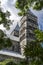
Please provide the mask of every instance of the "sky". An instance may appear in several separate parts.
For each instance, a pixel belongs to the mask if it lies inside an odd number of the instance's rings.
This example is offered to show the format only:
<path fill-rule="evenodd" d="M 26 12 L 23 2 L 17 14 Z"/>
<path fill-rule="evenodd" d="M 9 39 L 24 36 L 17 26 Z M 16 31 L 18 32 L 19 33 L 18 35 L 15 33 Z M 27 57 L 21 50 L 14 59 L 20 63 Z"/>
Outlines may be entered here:
<path fill-rule="evenodd" d="M 12 26 L 11 24 L 11 29 L 8 31 L 10 32 L 14 29 L 18 21 L 19 22 L 21 18 L 22 17 L 20 17 L 16 14 L 20 11 L 19 10 L 15 8 L 15 4 L 16 0 L 1 0 L 2 4 L 1 2 L 1 6 L 5 12 L 6 10 L 10 11 L 11 14 L 10 19 L 14 20 L 14 22 Z M 36 11 L 31 8 L 31 10 L 38 18 L 38 22 L 39 28 L 43 30 L 43 10 L 39 11 Z M 0 27 L 0 29 L 4 29 L 2 24 Z"/>

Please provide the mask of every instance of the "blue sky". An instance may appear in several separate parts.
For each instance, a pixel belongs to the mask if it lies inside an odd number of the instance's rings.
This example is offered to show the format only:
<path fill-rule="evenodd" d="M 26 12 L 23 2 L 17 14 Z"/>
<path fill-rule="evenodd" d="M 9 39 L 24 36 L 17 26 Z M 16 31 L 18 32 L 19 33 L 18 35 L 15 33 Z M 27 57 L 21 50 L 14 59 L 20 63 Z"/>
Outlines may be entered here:
<path fill-rule="evenodd" d="M 5 12 L 7 10 L 11 12 L 11 16 L 10 19 L 14 20 L 13 26 L 11 26 L 11 31 L 16 25 L 18 21 L 19 23 L 21 16 L 20 18 L 17 14 L 19 10 L 18 11 L 15 7 L 15 4 L 13 4 L 17 1 L 15 0 L 0 0 L 2 1 L 2 5 L 1 3 L 3 9 L 4 9 Z M 39 11 L 36 11 L 31 9 L 32 12 L 38 17 L 38 21 L 40 29 L 42 29 L 43 31 L 43 10 Z M 3 26 L 1 24 L 0 28 L 2 28 L 3 30 Z"/>
<path fill-rule="evenodd" d="M 39 11 L 33 10 L 31 8 L 31 10 L 38 18 L 38 24 L 40 29 L 43 30 L 43 9 Z"/>

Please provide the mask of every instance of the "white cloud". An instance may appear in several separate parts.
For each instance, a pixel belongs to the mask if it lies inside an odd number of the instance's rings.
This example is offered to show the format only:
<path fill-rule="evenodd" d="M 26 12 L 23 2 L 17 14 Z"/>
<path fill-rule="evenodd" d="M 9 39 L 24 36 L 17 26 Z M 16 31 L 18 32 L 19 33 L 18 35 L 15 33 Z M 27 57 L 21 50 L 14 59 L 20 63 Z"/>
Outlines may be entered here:
<path fill-rule="evenodd" d="M 0 29 L 5 30 L 5 29 L 1 23 L 0 28 Z"/>
<path fill-rule="evenodd" d="M 0 4 L 3 5 L 8 1 L 6 0 L 1 0 L 2 3 Z"/>
<path fill-rule="evenodd" d="M 10 27 L 14 28 L 16 24 L 20 19 L 21 18 L 17 15 L 18 11 L 14 6 L 14 2 L 15 4 L 16 0 L 1 0 L 2 4 L 1 2 L 1 5 L 5 12 L 6 10 L 10 11 L 11 14 L 10 19 L 13 20 L 14 20 L 14 22 L 13 26 Z M 4 28 L 2 27 L 0 26 L 0 28 Z"/>
<path fill-rule="evenodd" d="M 14 6 L 13 4 L 14 4 L 16 0 L 3 0 L 2 2 L 2 6 L 4 10 L 6 10 L 10 11 L 11 15 L 11 19 L 18 20 L 21 18 L 17 15 L 18 11 Z"/>

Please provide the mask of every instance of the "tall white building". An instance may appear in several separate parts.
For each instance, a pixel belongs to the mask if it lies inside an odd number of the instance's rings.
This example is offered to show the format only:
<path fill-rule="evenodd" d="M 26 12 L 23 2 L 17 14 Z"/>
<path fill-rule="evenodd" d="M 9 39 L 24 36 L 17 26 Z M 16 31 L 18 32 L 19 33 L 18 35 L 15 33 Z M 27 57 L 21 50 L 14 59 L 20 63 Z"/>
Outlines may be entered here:
<path fill-rule="evenodd" d="M 34 30 L 36 30 L 38 28 L 37 17 L 29 10 L 25 16 L 21 18 L 23 19 L 20 20 L 21 25 L 20 28 L 20 40 L 21 52 L 22 56 L 24 52 L 24 46 L 30 42 L 36 39 L 35 36 Z"/>

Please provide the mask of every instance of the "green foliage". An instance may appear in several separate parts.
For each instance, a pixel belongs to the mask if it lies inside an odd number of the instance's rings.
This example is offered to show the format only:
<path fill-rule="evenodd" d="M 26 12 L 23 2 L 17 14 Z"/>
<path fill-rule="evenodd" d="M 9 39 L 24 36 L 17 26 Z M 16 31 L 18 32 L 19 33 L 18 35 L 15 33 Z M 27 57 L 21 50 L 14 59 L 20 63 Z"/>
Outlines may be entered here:
<path fill-rule="evenodd" d="M 37 60 L 32 61 L 30 64 L 31 65 L 43 65 L 43 62 L 42 61 L 37 59 Z"/>
<path fill-rule="evenodd" d="M 0 28 L 0 38 L 3 38 L 5 34 L 4 33 Z"/>
<path fill-rule="evenodd" d="M 0 5 L 0 25 L 3 24 L 3 26 L 7 29 L 9 29 L 11 24 L 12 24 L 12 22 L 9 18 L 10 16 L 10 12 L 9 11 L 3 12 L 3 9 L 1 7 L 1 2 Z M 1 30 L 0 31 L 0 49 L 1 49 L 5 47 L 6 49 L 6 47 L 10 47 L 12 44 L 11 40 L 9 39 L 5 33 Z"/>
<path fill-rule="evenodd" d="M 41 53 L 43 53 L 42 49 L 43 51 L 43 49 L 40 43 L 30 42 L 32 43 L 30 43 L 26 46 L 24 54 L 26 55 L 24 56 L 30 56 L 28 57 L 33 58 L 39 56 L 40 56 Z"/>
<path fill-rule="evenodd" d="M 19 65 L 26 65 L 26 61 L 24 60 L 20 62 Z"/>
<path fill-rule="evenodd" d="M 28 46 L 27 44 L 25 48 L 24 47 L 25 52 L 24 50 L 24 55 L 26 56 L 26 60 L 25 60 L 19 64 L 22 65 L 29 65 L 26 63 L 28 63 L 31 65 L 43 65 L 43 48 L 40 42 L 43 42 L 43 32 L 39 30 L 36 30 L 35 32 L 37 40 L 36 38 L 36 41 L 33 42 L 33 41 L 29 43 L 28 42 Z M 18 13 L 21 17 L 21 15 L 25 15 L 27 11 L 34 3 L 35 1 L 35 4 L 33 8 L 37 10 L 39 10 L 43 8 L 43 0 L 17 0 L 16 3 L 16 8 L 20 9 L 20 12 Z M 8 47 L 12 45 L 10 44 L 12 44 L 10 39 L 9 38 L 5 38 L 7 37 L 4 33 L 4 32 L 0 30 L 0 49 L 4 48 L 2 47 Z M 8 13 L 4 13 L 0 8 L 0 24 L 4 24 L 3 25 L 8 28 L 9 27 L 10 21 L 9 23 L 10 19 L 9 21 L 9 15 L 10 15 L 8 11 L 6 12 Z M 15 65 L 13 64 L 17 65 L 11 61 L 9 62 L 5 61 L 8 63 L 2 62 L 2 64 L 0 65 L 13 65 L 11 64 Z M 7 19 L 7 17 L 8 17 L 8 18 Z M 29 61 L 30 61 L 31 62 L 29 62 Z M 8 26 L 8 27 L 7 27 L 7 26 Z"/>
<path fill-rule="evenodd" d="M 40 10 L 43 8 L 43 0 L 17 0 L 16 3 L 16 8 L 20 9 L 19 15 L 22 16 L 20 15 L 25 15 L 27 11 L 30 7 L 34 7 L 33 8 L 33 9 Z M 33 5 L 34 5 L 35 6 L 33 6 Z"/>
<path fill-rule="evenodd" d="M 7 65 L 18 65 L 12 61 L 6 64 Z"/>
<path fill-rule="evenodd" d="M 25 52 L 24 53 L 26 57 L 26 61 L 27 61 L 26 65 L 28 65 L 27 63 L 29 62 L 29 65 L 35 65 L 39 65 L 43 64 L 43 46 L 42 48 L 41 44 L 37 43 L 32 43 L 32 42 L 28 44 L 25 48 Z M 30 64 L 30 63 L 31 63 L 32 64 Z"/>
<path fill-rule="evenodd" d="M 18 65 L 12 60 L 14 59 L 9 59 L 5 60 L 1 62 L 0 61 L 0 65 Z"/>
<path fill-rule="evenodd" d="M 11 20 L 9 18 L 10 14 L 7 10 L 6 13 L 2 11 L 1 7 L 0 9 L 0 24 L 3 24 L 5 28 L 6 26 L 7 30 L 11 24 Z"/>
<path fill-rule="evenodd" d="M 10 40 L 2 30 L 0 30 L 0 49 L 4 48 L 5 46 L 6 48 L 11 46 L 12 44 L 11 40 Z"/>
<path fill-rule="evenodd" d="M 35 36 L 36 36 L 36 40 L 29 43 L 28 43 L 28 45 L 26 45 L 24 49 L 25 51 L 24 51 L 24 55 L 25 55 L 27 63 L 29 62 L 29 65 L 43 65 L 43 46 L 42 45 L 43 44 L 43 32 L 39 30 L 35 30 Z M 28 65 L 28 64 L 25 64 Z M 42 43 L 42 44 L 41 44 Z"/>
<path fill-rule="evenodd" d="M 36 31 L 35 29 L 35 35 L 37 39 L 39 42 L 43 42 L 43 31 L 37 29 Z"/>
<path fill-rule="evenodd" d="M 4 13 L 1 8 L 0 11 L 0 24 L 3 24 L 5 28 L 6 27 L 8 30 L 11 23 L 11 20 L 9 20 L 10 13 L 7 11 L 8 12 Z M 8 47 L 12 45 L 12 43 L 10 39 L 9 38 L 5 38 L 7 37 L 5 33 L 1 30 L 0 31 L 0 49 L 2 49 L 4 47 Z M 7 19 L 7 17 L 8 17 L 8 18 Z"/>
<path fill-rule="evenodd" d="M 38 0 L 40 1 L 36 2 L 34 7 L 33 8 L 33 9 L 40 10 L 43 8 L 43 0 Z"/>

